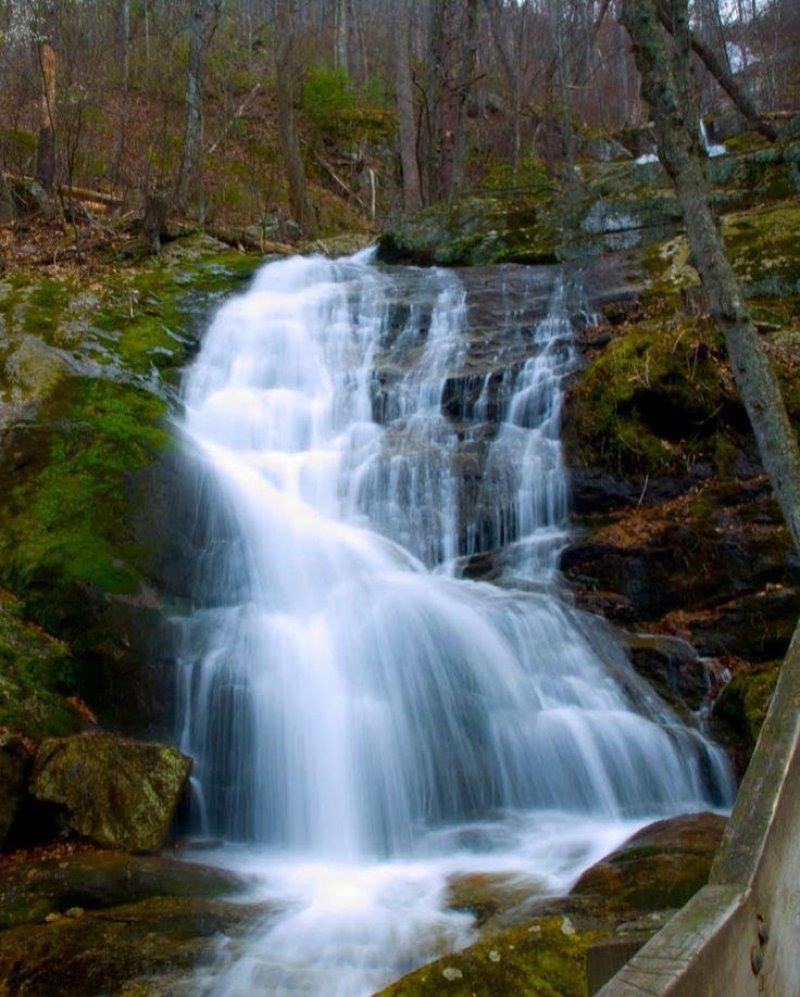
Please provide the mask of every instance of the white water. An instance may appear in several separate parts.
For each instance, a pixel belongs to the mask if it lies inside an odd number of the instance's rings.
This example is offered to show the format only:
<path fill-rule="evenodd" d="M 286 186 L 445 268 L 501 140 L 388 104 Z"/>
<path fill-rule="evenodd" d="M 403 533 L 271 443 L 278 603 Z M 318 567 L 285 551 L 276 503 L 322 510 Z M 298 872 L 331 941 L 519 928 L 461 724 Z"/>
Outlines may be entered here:
<path fill-rule="evenodd" d="M 291 259 L 262 268 L 251 289 L 220 308 L 187 379 L 185 433 L 207 463 L 213 484 L 202 497 L 214 520 L 199 609 L 187 623 L 182 682 L 182 747 L 194 756 L 209 832 L 237 842 L 211 858 L 254 875 L 260 894 L 291 907 L 246 942 L 224 945 L 216 971 L 195 982 L 197 989 L 223 994 L 367 994 L 424 960 L 472 940 L 471 920 L 442 906 L 448 877 L 467 871 L 509 872 L 556 893 L 641 824 L 657 815 L 728 804 L 731 788 L 722 756 L 695 732 L 682 727 L 634 675 L 609 633 L 556 598 L 557 558 L 566 538 L 567 490 L 559 434 L 562 377 L 574 364 L 565 292 L 556 286 L 547 320 L 514 329 L 496 350 L 512 345 L 530 355 L 521 370 L 487 376 L 476 401 L 460 400 L 457 418 L 443 415 L 444 392 L 473 368 L 465 293 L 457 277 L 442 271 L 383 273 L 361 257 L 339 262 Z M 504 545 L 496 559 L 516 588 L 499 588 L 458 578 L 471 558 Z M 492 430 L 485 421 L 492 406 L 503 422 Z"/>

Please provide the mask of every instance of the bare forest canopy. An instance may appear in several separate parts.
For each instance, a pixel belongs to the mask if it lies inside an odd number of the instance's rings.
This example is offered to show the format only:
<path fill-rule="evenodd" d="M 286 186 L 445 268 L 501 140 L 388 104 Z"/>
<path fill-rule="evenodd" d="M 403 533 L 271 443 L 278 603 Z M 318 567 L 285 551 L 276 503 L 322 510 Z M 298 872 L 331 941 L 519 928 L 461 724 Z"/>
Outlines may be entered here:
<path fill-rule="evenodd" d="M 6 178 L 36 177 L 58 206 L 74 196 L 97 211 L 128 212 L 147 221 L 156 242 L 167 214 L 220 229 L 252 229 L 267 237 L 374 227 L 427 204 L 473 192 L 527 189 L 574 177 L 581 163 L 647 153 L 654 146 L 626 33 L 619 21 L 620 0 L 0 0 L 0 164 Z M 719 140 L 759 120 L 766 135 L 796 112 L 800 87 L 800 7 L 795 0 L 693 0 L 697 107 Z"/>

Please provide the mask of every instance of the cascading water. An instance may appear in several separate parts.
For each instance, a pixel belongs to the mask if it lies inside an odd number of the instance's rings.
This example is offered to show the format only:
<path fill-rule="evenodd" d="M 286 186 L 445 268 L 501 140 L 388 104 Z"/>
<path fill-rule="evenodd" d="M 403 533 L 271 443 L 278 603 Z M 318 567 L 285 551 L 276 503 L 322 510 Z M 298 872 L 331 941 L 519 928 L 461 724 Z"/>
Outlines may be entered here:
<path fill-rule="evenodd" d="M 341 262 L 298 259 L 267 265 L 248 290 L 220 308 L 187 379 L 185 433 L 205 461 L 214 484 L 205 496 L 219 525 L 210 542 L 200 607 L 187 622 L 182 674 L 182 746 L 193 755 L 210 831 L 246 846 L 217 858 L 260 874 L 265 894 L 293 902 L 291 910 L 198 986 L 211 992 L 365 994 L 442 950 L 470 941 L 470 918 L 443 908 L 447 876 L 470 870 L 509 870 L 558 890 L 650 816 L 729 803 L 731 787 L 723 757 L 695 731 L 683 727 L 637 679 L 607 631 L 556 597 L 557 557 L 566 537 L 566 480 L 558 431 L 563 376 L 574 364 L 565 289 L 556 284 L 547 317 L 532 327 L 508 317 L 493 357 L 476 358 L 487 342 L 470 337 L 466 293 L 455 275 L 442 271 L 380 271 L 363 256 Z M 495 557 L 506 587 L 468 581 L 463 576 L 479 557 Z"/>

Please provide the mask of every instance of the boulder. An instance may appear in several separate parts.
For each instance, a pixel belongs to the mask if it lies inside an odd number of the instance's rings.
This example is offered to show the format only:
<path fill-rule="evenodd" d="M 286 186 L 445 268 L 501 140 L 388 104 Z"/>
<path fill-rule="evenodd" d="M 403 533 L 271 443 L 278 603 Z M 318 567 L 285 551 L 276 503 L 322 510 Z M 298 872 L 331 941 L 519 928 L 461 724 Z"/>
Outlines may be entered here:
<path fill-rule="evenodd" d="M 105 910 L 84 910 L 78 906 L 61 915 L 50 915 L 44 923 L 13 928 L 0 933 L 0 992 L 4 994 L 25 994 L 31 997 L 83 997 L 88 994 L 109 994 L 197 993 L 196 983 L 187 983 L 198 966 L 211 962 L 219 948 L 220 934 L 237 935 L 270 913 L 264 904 L 244 904 L 192 897 L 155 897 Z M 160 985 L 168 973 L 173 985 L 162 992 Z M 180 989 L 180 984 L 187 984 L 187 990 Z"/>
<path fill-rule="evenodd" d="M 726 823 L 726 817 L 707 812 L 661 820 L 645 827 L 581 876 L 573 888 L 571 897 L 597 897 L 609 911 L 618 910 L 626 913 L 654 911 L 682 907 L 699 888 L 705 884 Z"/>
<path fill-rule="evenodd" d="M 30 755 L 21 737 L 0 728 L 0 851 L 14 821 L 25 792 L 25 786 L 30 763 Z"/>
<path fill-rule="evenodd" d="M 95 734 L 44 740 L 36 757 L 31 782 L 31 792 L 39 801 L 61 804 L 68 808 L 71 827 L 80 834 L 100 844 L 134 852 L 159 850 L 163 845 L 177 807 L 186 787 L 192 761 L 175 749 L 165 745 L 122 739 L 110 734 Z"/>
<path fill-rule="evenodd" d="M 131 904 L 158 897 L 209 900 L 219 899 L 242 892 L 249 884 L 234 873 L 215 867 L 154 855 L 134 855 L 84 847 L 71 853 L 62 845 L 48 851 L 46 858 L 10 862 L 0 873 L 0 932 L 28 924 L 48 923 L 76 908 L 86 911 L 105 910 L 124 904 Z"/>

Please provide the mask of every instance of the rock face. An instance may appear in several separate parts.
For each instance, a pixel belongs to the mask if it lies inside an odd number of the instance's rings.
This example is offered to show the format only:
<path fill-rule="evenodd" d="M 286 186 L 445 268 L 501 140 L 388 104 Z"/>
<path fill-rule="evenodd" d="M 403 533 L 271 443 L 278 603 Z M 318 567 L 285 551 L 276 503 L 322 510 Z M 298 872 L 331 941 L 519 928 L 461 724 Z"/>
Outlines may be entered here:
<path fill-rule="evenodd" d="M 516 191 L 508 198 L 491 192 L 452 204 L 431 206 L 380 237 L 379 249 L 382 260 L 427 265 L 477 265 L 494 262 L 547 263 L 566 261 L 606 252 L 646 246 L 675 234 L 681 229 L 681 213 L 667 175 L 659 163 L 586 163 L 580 164 L 581 182 L 565 189 L 556 184 L 544 182 L 531 192 Z M 794 141 L 780 148 L 769 147 L 708 159 L 707 168 L 712 186 L 712 206 L 720 212 L 730 212 L 796 194 L 800 142 Z M 606 154 L 613 154 L 615 146 L 608 144 Z"/>
<path fill-rule="evenodd" d="M 31 792 L 38 800 L 67 806 L 71 825 L 78 833 L 100 844 L 134 852 L 157 850 L 162 847 L 189 776 L 192 761 L 172 747 L 124 740 L 106 733 L 44 740 L 36 757 L 31 782 Z"/>
<path fill-rule="evenodd" d="M 194 563 L 186 548 L 194 542 L 182 467 L 166 424 L 180 372 L 195 347 L 197 334 L 214 302 L 257 266 L 257 259 L 233 253 L 211 239 L 199 238 L 174 242 L 155 263 L 127 271 L 117 267 L 92 282 L 39 271 L 9 273 L 0 282 L 0 589 L 13 594 L 19 618 L 60 639 L 60 662 L 56 662 L 56 641 L 48 649 L 19 627 L 6 649 L 3 609 L 0 605 L 0 721 L 36 738 L 71 732 L 63 700 L 74 695 L 89 704 L 105 726 L 136 736 L 165 737 L 172 728 L 171 663 L 176 652 L 169 610 L 190 596 L 191 580 L 175 566 Z"/>
<path fill-rule="evenodd" d="M 31 760 L 29 753 L 20 737 L 0 729 L 0 851 L 16 816 L 23 797 Z"/>

